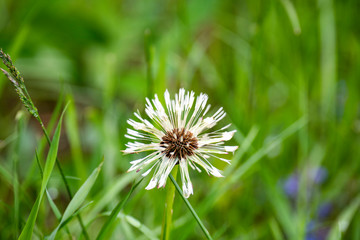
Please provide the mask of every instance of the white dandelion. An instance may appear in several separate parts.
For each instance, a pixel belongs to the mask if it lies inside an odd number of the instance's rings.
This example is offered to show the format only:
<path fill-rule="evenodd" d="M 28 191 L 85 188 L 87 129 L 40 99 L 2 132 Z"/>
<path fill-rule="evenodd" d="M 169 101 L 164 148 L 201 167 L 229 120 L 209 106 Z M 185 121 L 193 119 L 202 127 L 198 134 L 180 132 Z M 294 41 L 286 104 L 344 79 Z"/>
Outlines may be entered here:
<path fill-rule="evenodd" d="M 187 199 L 193 193 L 193 189 L 188 170 L 188 165 L 193 169 L 201 172 L 200 166 L 208 173 L 216 177 L 223 177 L 220 171 L 209 162 L 209 158 L 213 157 L 230 164 L 230 161 L 217 156 L 217 154 L 227 154 L 236 150 L 238 146 L 225 146 L 224 142 L 230 140 L 237 130 L 225 131 L 231 124 L 213 132 L 207 132 L 207 130 L 213 128 L 226 114 L 222 107 L 210 117 L 205 117 L 211 106 L 207 104 L 208 96 L 202 93 L 195 99 L 194 92 L 187 92 L 183 89 L 180 89 L 178 94 L 175 94 L 175 99 L 171 99 L 168 91 L 166 90 L 164 95 L 166 108 L 164 108 L 156 94 L 154 99 L 150 100 L 146 97 L 146 107 L 145 112 L 152 121 L 142 118 L 139 112 L 134 113 L 138 121 L 130 119 L 127 121 L 135 130 L 131 129 L 127 129 L 126 137 L 134 141 L 126 144 L 126 149 L 123 153 L 137 153 L 147 151 L 151 151 L 151 153 L 144 157 L 131 162 L 131 166 L 128 171 L 147 169 L 147 171 L 141 175 L 146 176 L 155 168 L 154 174 L 149 183 L 146 189 L 165 187 L 168 176 L 175 165 L 179 164 L 181 176 L 183 193 Z"/>

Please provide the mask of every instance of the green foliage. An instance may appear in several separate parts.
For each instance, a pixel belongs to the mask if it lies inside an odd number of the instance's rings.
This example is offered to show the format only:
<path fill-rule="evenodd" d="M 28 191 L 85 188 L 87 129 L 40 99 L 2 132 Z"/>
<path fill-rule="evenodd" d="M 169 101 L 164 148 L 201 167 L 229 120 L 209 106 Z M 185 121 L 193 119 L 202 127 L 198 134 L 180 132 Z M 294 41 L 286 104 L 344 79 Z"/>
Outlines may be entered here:
<path fill-rule="evenodd" d="M 224 178 L 211 178 L 204 173 L 190 172 L 195 194 L 188 199 L 200 220 L 214 239 L 319 239 L 324 232 L 331 239 L 359 239 L 360 137 L 360 50 L 358 20 L 359 4 L 356 0 L 340 1 L 329 0 L 307 1 L 294 0 L 244 1 L 225 0 L 163 1 L 70 1 L 0 0 L 0 69 L 0 168 L 0 239 L 42 239 L 48 235 L 59 239 L 94 239 L 98 236 L 111 239 L 160 239 L 166 197 L 164 189 L 144 190 L 151 177 L 147 177 L 134 189 L 132 184 L 141 178 L 140 173 L 127 173 L 130 161 L 145 155 L 123 155 L 127 121 L 137 109 L 144 115 L 145 98 L 157 93 L 161 99 L 166 88 L 173 94 L 181 87 L 208 94 L 213 111 L 222 105 L 227 113 L 226 121 L 237 131 L 230 145 L 240 145 L 234 155 L 225 156 L 232 161 L 230 166 L 211 158 L 215 166 L 223 170 Z M 170 239 L 201 239 L 205 236 L 181 197 L 176 192 Z M 61 132 L 59 119 L 65 100 L 69 102 Z M 101 172 L 98 166 L 102 155 L 104 160 Z M 53 152 L 58 137 L 58 154 Z"/>

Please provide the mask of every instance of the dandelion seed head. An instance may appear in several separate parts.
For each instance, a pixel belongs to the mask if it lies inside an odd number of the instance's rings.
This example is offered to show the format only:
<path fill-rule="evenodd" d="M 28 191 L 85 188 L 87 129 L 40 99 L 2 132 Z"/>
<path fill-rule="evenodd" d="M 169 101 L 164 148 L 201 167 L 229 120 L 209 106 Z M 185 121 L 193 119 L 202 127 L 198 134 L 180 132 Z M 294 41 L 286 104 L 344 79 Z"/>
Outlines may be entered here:
<path fill-rule="evenodd" d="M 212 116 L 205 116 L 210 109 L 210 105 L 207 104 L 208 96 L 202 93 L 196 97 L 194 92 L 187 92 L 181 88 L 172 100 L 169 93 L 166 89 L 164 96 L 165 100 L 165 108 L 157 95 L 151 100 L 146 97 L 146 105 L 145 112 L 150 120 L 148 120 L 142 117 L 139 111 L 134 114 L 137 120 L 130 119 L 126 122 L 134 129 L 128 129 L 125 136 L 132 142 L 127 143 L 124 152 L 129 154 L 149 151 L 151 153 L 142 158 L 130 162 L 132 166 L 127 171 L 139 171 L 146 168 L 146 171 L 141 175 L 145 176 L 154 170 L 154 174 L 149 183 L 146 189 L 152 189 L 156 187 L 164 187 L 168 176 L 175 165 L 179 164 L 184 197 L 189 197 L 193 192 L 193 187 L 190 178 L 188 166 L 200 172 L 202 167 L 208 174 L 217 177 L 223 177 L 220 170 L 214 167 L 209 161 L 212 157 L 230 164 L 230 160 L 216 156 L 222 154 L 227 154 L 236 150 L 238 146 L 225 146 L 224 142 L 230 140 L 237 131 L 224 131 L 230 127 L 230 124 L 216 131 L 208 131 L 227 115 L 222 108 L 218 109 Z"/>
<path fill-rule="evenodd" d="M 165 149 L 161 152 L 167 157 L 176 161 L 183 159 L 187 159 L 186 158 L 193 155 L 195 150 L 198 148 L 198 142 L 197 138 L 193 136 L 193 135 L 190 131 L 186 131 L 184 128 L 180 129 L 176 128 L 171 131 L 168 131 L 162 138 L 162 140 L 159 145 Z"/>

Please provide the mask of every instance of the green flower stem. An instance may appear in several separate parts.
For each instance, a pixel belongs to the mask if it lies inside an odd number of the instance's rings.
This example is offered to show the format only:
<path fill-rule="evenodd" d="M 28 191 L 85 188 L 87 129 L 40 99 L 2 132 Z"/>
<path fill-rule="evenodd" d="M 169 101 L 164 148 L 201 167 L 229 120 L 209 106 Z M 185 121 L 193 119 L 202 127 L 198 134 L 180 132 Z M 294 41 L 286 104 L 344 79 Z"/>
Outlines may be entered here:
<path fill-rule="evenodd" d="M 212 238 L 209 233 L 208 231 L 198 216 L 196 212 L 193 208 L 188 200 L 184 196 L 181 189 L 177 183 L 174 177 L 170 174 L 169 176 L 171 180 L 176 188 L 176 189 L 182 198 L 192 214 L 195 219 L 204 233 L 207 239 L 212 240 Z"/>
<path fill-rule="evenodd" d="M 164 240 L 168 240 L 170 236 L 171 227 L 172 223 L 173 207 L 174 200 L 175 194 L 175 189 L 174 185 L 170 184 L 169 183 L 166 187 L 166 199 L 164 213 L 162 227 L 161 239 Z M 176 178 L 178 170 L 178 165 L 177 165 L 173 168 L 172 173 Z"/>

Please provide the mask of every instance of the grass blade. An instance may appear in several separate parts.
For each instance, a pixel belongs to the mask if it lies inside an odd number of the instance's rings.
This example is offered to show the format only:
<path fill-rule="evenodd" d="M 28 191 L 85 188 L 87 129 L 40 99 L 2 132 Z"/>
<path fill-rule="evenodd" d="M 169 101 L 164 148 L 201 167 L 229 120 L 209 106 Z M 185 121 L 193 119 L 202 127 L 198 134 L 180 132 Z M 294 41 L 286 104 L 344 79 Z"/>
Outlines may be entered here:
<path fill-rule="evenodd" d="M 43 198 L 45 192 L 46 186 L 49 180 L 54 167 L 57 155 L 59 142 L 60 138 L 61 126 L 63 116 L 66 109 L 65 108 L 61 116 L 54 134 L 47 157 L 44 169 L 41 187 L 39 194 L 35 203 L 32 209 L 28 219 L 22 232 L 19 238 L 20 240 L 25 239 L 31 239 L 35 223 L 40 206 L 42 198 Z"/>
<path fill-rule="evenodd" d="M 45 189 L 46 193 L 49 204 L 52 210 L 58 221 L 61 221 L 61 217 L 62 217 L 61 213 L 52 199 L 52 198 L 48 190 L 49 189 Z M 36 161 L 38 165 L 41 175 L 42 179 L 43 177 L 43 172 L 39 158 L 37 150 L 35 150 Z M 71 239 L 71 235 L 69 229 L 66 229 L 70 239 Z"/>
<path fill-rule="evenodd" d="M 324 1 L 322 0 L 318 0 L 319 12 L 319 28 L 321 47 L 320 65 L 321 95 L 322 115 L 322 119 L 326 122 L 333 119 L 335 115 L 336 97 L 337 66 L 337 46 L 336 48 L 337 43 L 336 22 L 334 5 L 333 1 L 329 0 Z"/>
<path fill-rule="evenodd" d="M 51 209 L 52 207 L 53 212 L 58 220 L 62 219 L 61 218 L 61 214 L 57 207 L 53 201 L 51 197 L 49 191 L 48 193 L 48 189 L 45 189 L 46 193 Z M 36 161 L 38 165 L 41 175 L 42 179 L 43 177 L 43 171 L 41 166 L 40 161 L 37 150 L 35 150 Z"/>
<path fill-rule="evenodd" d="M 72 157 L 77 175 L 78 176 L 82 179 L 86 179 L 87 174 L 85 165 L 83 159 L 80 140 L 79 131 L 77 112 L 75 104 L 72 96 L 70 94 L 67 98 L 69 103 L 69 107 L 66 115 L 64 120 L 65 122 L 66 132 L 69 140 L 71 152 Z"/>
<path fill-rule="evenodd" d="M 112 182 L 112 185 L 109 186 L 99 192 L 94 198 L 94 205 L 93 207 L 86 216 L 87 219 L 92 219 L 96 217 L 101 211 L 103 209 L 110 203 L 112 199 L 116 198 L 124 188 L 133 182 L 136 177 L 137 177 L 136 173 L 127 173 L 129 174 L 125 174 Z M 89 224 L 88 220 L 85 225 Z"/>
<path fill-rule="evenodd" d="M 329 239 L 332 240 L 341 239 L 342 234 L 346 231 L 353 217 L 358 210 L 360 206 L 360 195 L 358 195 L 351 203 L 340 215 L 336 221 L 329 234 Z"/>
<path fill-rule="evenodd" d="M 291 25 L 292 25 L 294 34 L 297 35 L 301 34 L 301 30 L 300 23 L 296 10 L 293 4 L 290 0 L 281 0 L 282 5 L 283 5 L 286 12 L 289 18 Z"/>
<path fill-rule="evenodd" d="M 128 193 L 123 200 L 119 202 L 117 206 L 115 207 L 111 213 L 110 217 L 108 219 L 104 224 L 99 233 L 97 237 L 97 240 L 105 239 L 105 238 L 107 235 L 109 230 L 112 229 L 112 226 L 122 208 L 124 207 L 128 200 L 130 196 L 135 189 L 141 182 L 144 179 L 142 179 L 139 181 L 134 185 L 132 187 Z"/>
<path fill-rule="evenodd" d="M 72 216 L 85 200 L 88 194 L 92 188 L 98 176 L 100 171 L 103 164 L 103 160 L 99 166 L 95 169 L 85 182 L 76 193 L 73 198 L 70 202 L 65 211 L 59 224 L 47 239 L 51 240 L 55 239 L 57 233 L 60 228 L 62 227 L 63 223 L 67 221 Z"/>
<path fill-rule="evenodd" d="M 123 216 L 126 221 L 132 226 L 136 228 L 141 232 L 148 238 L 152 240 L 156 240 L 158 239 L 155 233 L 146 226 L 140 222 L 140 221 L 129 215 L 121 214 L 120 212 L 120 216 Z"/>

